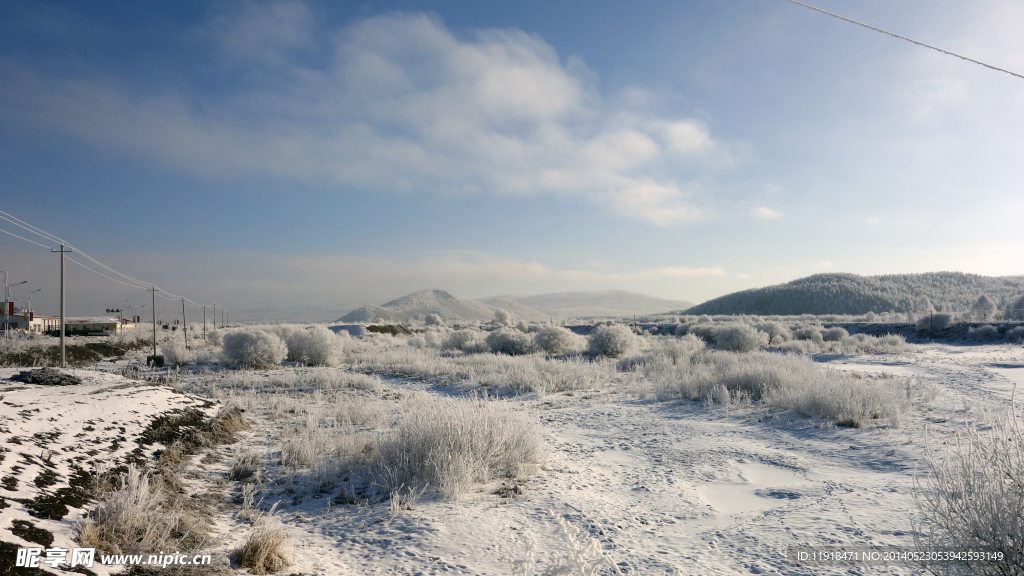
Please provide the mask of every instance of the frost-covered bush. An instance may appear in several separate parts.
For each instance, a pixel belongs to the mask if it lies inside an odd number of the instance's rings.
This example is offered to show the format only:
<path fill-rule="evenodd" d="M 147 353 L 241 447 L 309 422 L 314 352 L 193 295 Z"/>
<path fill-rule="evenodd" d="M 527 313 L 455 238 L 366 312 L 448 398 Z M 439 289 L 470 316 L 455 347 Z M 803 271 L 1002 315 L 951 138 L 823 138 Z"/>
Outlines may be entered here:
<path fill-rule="evenodd" d="M 616 357 L 632 352 L 641 346 L 642 340 L 628 327 L 621 325 L 614 325 L 610 326 L 601 326 L 594 330 L 589 339 L 589 349 L 592 354 Z"/>
<path fill-rule="evenodd" d="M 220 330 L 213 330 L 207 334 L 207 342 L 211 345 L 218 347 L 222 346 L 223 342 L 223 336 L 224 332 Z"/>
<path fill-rule="evenodd" d="M 407 344 L 411 347 L 419 349 L 422 349 L 426 347 L 426 340 L 422 337 L 414 337 L 407 340 Z"/>
<path fill-rule="evenodd" d="M 832 341 L 799 339 L 785 342 L 778 346 L 779 351 L 806 354 L 815 354 L 819 353 L 830 354 L 899 354 L 911 352 L 915 349 L 913 345 L 907 343 L 903 336 L 889 334 L 879 337 L 862 334 L 843 337 L 840 341 Z"/>
<path fill-rule="evenodd" d="M 916 326 L 917 332 L 938 332 L 946 329 L 953 325 L 955 319 L 955 315 L 951 313 L 936 313 L 921 316 L 917 321 Z"/>
<path fill-rule="evenodd" d="M 499 325 L 507 325 L 511 324 L 512 320 L 512 315 L 507 311 L 503 309 L 495 309 L 494 316 L 492 322 Z"/>
<path fill-rule="evenodd" d="M 786 326 L 779 322 L 770 321 L 772 322 L 763 322 L 755 326 L 757 329 L 768 334 L 769 338 L 769 345 L 777 345 L 792 339 L 793 337 L 792 333 Z"/>
<path fill-rule="evenodd" d="M 899 427 L 902 415 L 910 408 L 906 383 L 893 380 L 864 380 L 842 372 L 827 370 L 803 355 L 770 353 L 761 350 L 740 354 L 705 348 L 697 338 L 688 337 L 672 341 L 674 349 L 660 344 L 642 354 L 621 360 L 618 368 L 639 373 L 655 382 L 657 397 L 661 400 L 683 397 L 724 405 L 734 402 L 760 401 L 769 407 L 793 411 L 802 415 L 827 417 L 856 426 L 884 424 Z M 787 344 L 814 344 L 810 341 L 793 341 Z"/>
<path fill-rule="evenodd" d="M 546 326 L 539 329 L 534 336 L 534 345 L 548 354 L 557 355 L 575 351 L 584 348 L 585 344 L 585 340 L 564 327 L 554 326 Z"/>
<path fill-rule="evenodd" d="M 990 342 L 1000 339 L 1002 336 L 996 327 L 991 325 L 981 325 L 983 326 L 973 327 L 968 330 L 967 339 L 980 342 Z"/>
<path fill-rule="evenodd" d="M 532 472 L 543 459 L 543 429 L 537 418 L 509 403 L 417 396 L 406 402 L 396 433 L 384 438 L 376 448 L 377 462 L 371 473 L 375 482 L 387 491 L 397 490 L 404 486 L 428 485 L 437 489 L 446 499 L 457 500 L 477 482 L 487 482 L 496 477 L 515 477 Z"/>
<path fill-rule="evenodd" d="M 516 325 L 516 329 L 524 333 L 529 333 L 530 331 L 529 327 L 525 321 L 522 320 Z"/>
<path fill-rule="evenodd" d="M 819 343 L 824 341 L 821 328 L 812 326 L 813 327 L 803 327 L 793 330 L 793 335 L 796 340 L 807 340 Z"/>
<path fill-rule="evenodd" d="M 344 337 L 335 333 L 325 326 L 317 325 L 289 331 L 286 343 L 290 360 L 316 366 L 334 366 L 340 363 L 344 348 Z"/>
<path fill-rule="evenodd" d="M 1004 337 L 1005 341 L 1014 343 L 1019 342 L 1024 339 L 1024 326 L 1020 326 L 1007 331 Z"/>
<path fill-rule="evenodd" d="M 717 329 L 715 333 L 715 339 L 716 347 L 722 350 L 741 352 L 748 352 L 765 348 L 769 345 L 769 334 L 743 324 L 728 326 Z"/>
<path fill-rule="evenodd" d="M 684 336 L 688 334 L 690 328 L 688 324 L 682 323 L 678 323 L 680 324 L 676 324 L 673 330 L 673 334 L 680 337 Z"/>
<path fill-rule="evenodd" d="M 442 318 L 438 314 L 432 313 L 431 314 L 427 314 L 424 320 L 425 325 L 430 326 L 439 326 L 443 324 Z"/>
<path fill-rule="evenodd" d="M 191 350 L 187 349 L 186 344 L 183 338 L 173 338 L 160 347 L 161 354 L 165 357 L 165 361 L 172 366 L 185 366 L 195 361 L 195 353 Z"/>
<path fill-rule="evenodd" d="M 828 342 L 835 342 L 840 341 L 844 338 L 849 336 L 848 331 L 841 327 L 832 327 L 834 328 L 823 329 L 821 332 L 822 340 Z"/>
<path fill-rule="evenodd" d="M 277 335 L 259 328 L 250 328 L 229 332 L 223 335 L 223 353 L 225 361 L 234 366 L 246 369 L 264 369 L 279 365 L 288 356 L 288 348 L 284 341 Z"/>
<path fill-rule="evenodd" d="M 924 564 L 932 574 L 970 574 L 993 575 L 1021 574 L 1024 566 L 1024 447 L 1024 425 L 1014 409 L 1005 419 L 989 423 L 988 430 L 982 432 L 973 424 L 968 424 L 966 431 L 958 432 L 954 441 L 944 442 L 946 448 L 941 457 L 932 453 L 926 454 L 926 461 L 930 474 L 922 480 L 915 478 L 915 499 L 923 518 L 923 525 L 914 531 L 916 545 L 920 548 L 939 547 L 960 550 L 979 548 L 1001 553 L 1002 559 L 997 556 L 963 560 L 953 563 Z"/>
<path fill-rule="evenodd" d="M 516 329 L 507 329 L 503 328 L 492 332 L 486 338 L 486 342 L 492 352 L 496 353 L 512 355 L 520 355 L 529 354 L 532 350 L 531 339 L 527 334 Z"/>
<path fill-rule="evenodd" d="M 475 353 L 482 352 L 488 349 L 485 339 L 485 334 L 479 331 L 466 329 L 453 332 L 442 342 L 441 347 L 444 350 L 459 350 L 468 353 Z"/>

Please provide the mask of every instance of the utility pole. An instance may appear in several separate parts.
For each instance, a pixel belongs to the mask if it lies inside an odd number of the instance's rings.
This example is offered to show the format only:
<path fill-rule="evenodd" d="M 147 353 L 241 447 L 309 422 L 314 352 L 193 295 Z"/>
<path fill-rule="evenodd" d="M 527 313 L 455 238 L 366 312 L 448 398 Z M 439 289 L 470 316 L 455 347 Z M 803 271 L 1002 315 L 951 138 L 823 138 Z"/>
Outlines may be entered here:
<path fill-rule="evenodd" d="M 206 337 L 206 305 L 203 305 L 203 321 L 204 319 L 203 328 L 203 338 L 205 341 Z"/>
<path fill-rule="evenodd" d="M 156 317 L 155 296 L 155 292 L 159 290 L 152 286 L 149 290 L 152 294 L 152 315 L 153 323 L 152 321 L 153 344 L 153 356 L 155 357 L 157 354 L 157 342 Z"/>
<path fill-rule="evenodd" d="M 186 349 L 189 349 L 188 345 L 187 334 L 187 318 L 185 314 L 185 301 L 183 297 L 181 299 L 182 304 L 183 316 L 183 327 Z"/>
<path fill-rule="evenodd" d="M 61 253 L 60 263 L 60 323 L 59 327 L 60 331 L 60 364 L 61 368 L 66 368 L 65 340 L 66 336 L 66 330 L 65 323 L 66 319 L 65 308 L 65 253 L 74 253 L 74 249 L 67 249 L 63 241 L 59 250 L 55 250 L 51 249 L 51 253 Z"/>

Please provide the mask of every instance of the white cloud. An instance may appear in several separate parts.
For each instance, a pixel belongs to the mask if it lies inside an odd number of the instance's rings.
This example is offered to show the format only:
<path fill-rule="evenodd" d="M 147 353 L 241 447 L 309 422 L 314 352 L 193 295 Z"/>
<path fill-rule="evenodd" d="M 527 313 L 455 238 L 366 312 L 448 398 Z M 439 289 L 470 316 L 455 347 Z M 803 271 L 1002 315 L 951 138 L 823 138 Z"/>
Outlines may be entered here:
<path fill-rule="evenodd" d="M 759 219 L 768 220 L 777 219 L 783 217 L 784 213 L 762 206 L 754 209 L 754 216 Z"/>
<path fill-rule="evenodd" d="M 514 29 L 480 31 L 468 38 L 456 38 L 439 19 L 420 14 L 394 14 L 367 19 L 340 30 L 322 30 L 306 5 L 298 2 L 244 3 L 244 9 L 216 14 L 193 35 L 202 42 L 216 42 L 225 74 L 239 79 L 230 93 L 218 96 L 175 90 L 146 94 L 144 87 L 128 87 L 112 79 L 46 77 L 9 62 L 0 64 L 0 78 L 5 84 L 0 103 L 9 118 L 50 127 L 107 146 L 147 155 L 203 175 L 267 174 L 314 183 L 385 191 L 578 195 L 620 214 L 665 225 L 698 219 L 690 173 L 728 167 L 735 162 L 728 145 L 713 139 L 706 124 L 693 119 L 652 115 L 633 97 L 606 101 L 587 80 L 586 68 L 574 57 L 563 63 L 553 48 L 540 38 Z"/>

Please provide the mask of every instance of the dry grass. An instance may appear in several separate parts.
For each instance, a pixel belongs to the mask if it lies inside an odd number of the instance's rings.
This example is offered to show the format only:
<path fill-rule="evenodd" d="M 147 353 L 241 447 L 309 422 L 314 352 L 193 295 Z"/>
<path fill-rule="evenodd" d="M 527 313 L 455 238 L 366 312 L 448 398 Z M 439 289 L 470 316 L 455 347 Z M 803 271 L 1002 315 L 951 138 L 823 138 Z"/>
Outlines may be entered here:
<path fill-rule="evenodd" d="M 255 519 L 253 526 L 245 541 L 234 553 L 240 566 L 249 569 L 251 574 L 261 575 L 279 571 L 291 565 L 292 543 L 287 531 L 275 515 L 276 504 L 268 513 Z"/>

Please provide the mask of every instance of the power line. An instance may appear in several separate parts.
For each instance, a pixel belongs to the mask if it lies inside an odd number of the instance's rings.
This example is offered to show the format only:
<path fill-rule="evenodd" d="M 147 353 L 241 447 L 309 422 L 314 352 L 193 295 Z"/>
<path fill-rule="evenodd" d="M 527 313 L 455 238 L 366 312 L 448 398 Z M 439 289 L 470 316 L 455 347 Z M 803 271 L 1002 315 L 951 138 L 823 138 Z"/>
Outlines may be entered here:
<path fill-rule="evenodd" d="M 31 243 L 48 249 L 53 249 L 49 246 L 47 246 L 31 240 L 22 237 L 12 233 L 5 230 L 0 229 L 0 232 L 2 232 Z"/>
<path fill-rule="evenodd" d="M 923 47 L 973 63 L 990 69 L 1008 74 L 1019 78 L 1024 79 L 1024 75 L 1019 74 L 955 53 L 927 44 L 848 18 L 795 0 L 785 0 L 791 3 L 828 15 L 841 20 L 867 28 Z"/>
<path fill-rule="evenodd" d="M 8 213 L 0 210 L 0 219 L 7 221 L 46 240 L 59 243 L 71 251 L 77 252 L 96 265 L 106 271 L 123 279 L 113 278 L 82 263 L 69 257 L 66 259 L 106 279 L 132 288 L 149 290 L 156 287 L 161 292 L 160 297 L 171 301 L 182 301 L 186 304 L 200 309 L 203 305 L 182 296 L 174 294 L 157 286 L 152 283 L 146 282 L 120 272 L 92 257 L 80 249 L 58 237 L 19 219 Z M 53 250 L 51 247 L 7 231 L 0 229 L 0 231 L 32 244 Z"/>

